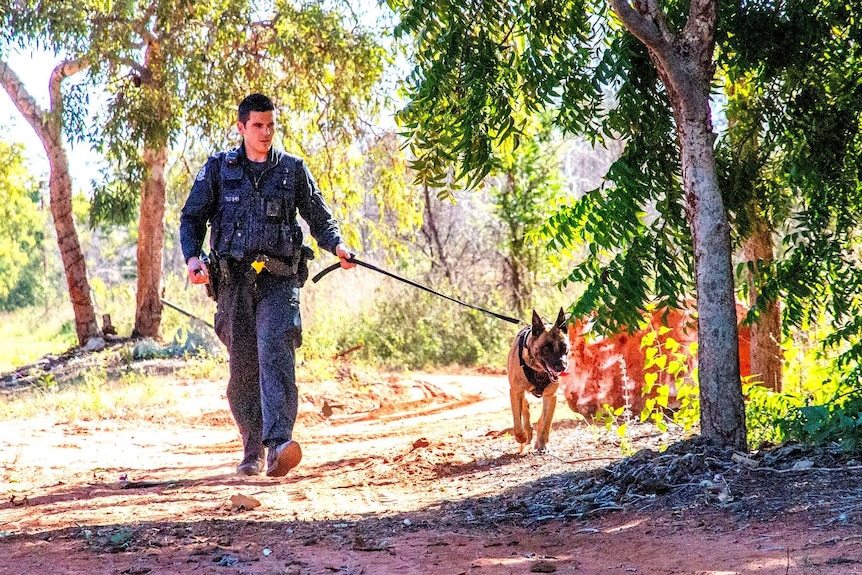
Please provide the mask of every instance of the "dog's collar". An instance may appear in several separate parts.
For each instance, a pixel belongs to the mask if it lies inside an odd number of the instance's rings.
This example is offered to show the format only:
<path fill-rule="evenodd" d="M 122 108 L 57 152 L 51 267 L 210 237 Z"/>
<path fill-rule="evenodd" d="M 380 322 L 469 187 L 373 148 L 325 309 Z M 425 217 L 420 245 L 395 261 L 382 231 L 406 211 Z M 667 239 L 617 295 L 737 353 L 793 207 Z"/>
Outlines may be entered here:
<path fill-rule="evenodd" d="M 527 380 L 533 387 L 531 393 L 537 397 L 542 397 L 545 388 L 553 382 L 559 378 L 551 375 L 543 366 L 541 369 L 536 369 L 528 364 L 527 360 L 525 360 L 525 352 L 531 364 L 534 360 L 530 355 L 527 345 L 527 341 L 531 331 L 531 327 L 527 326 L 520 332 L 518 337 L 519 357 L 519 362 Z"/>

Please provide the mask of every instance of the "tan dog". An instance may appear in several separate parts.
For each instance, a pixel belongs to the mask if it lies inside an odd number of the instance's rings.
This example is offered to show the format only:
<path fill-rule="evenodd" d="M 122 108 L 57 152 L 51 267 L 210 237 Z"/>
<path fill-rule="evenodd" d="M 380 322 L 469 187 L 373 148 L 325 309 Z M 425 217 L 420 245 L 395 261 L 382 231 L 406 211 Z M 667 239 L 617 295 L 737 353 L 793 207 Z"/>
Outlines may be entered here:
<path fill-rule="evenodd" d="M 545 452 L 556 404 L 556 394 L 559 384 L 559 376 L 568 368 L 569 340 L 566 330 L 566 319 L 562 307 L 554 324 L 546 324 L 535 310 L 533 310 L 532 325 L 523 328 L 516 337 L 508 356 L 507 370 L 510 387 L 510 396 L 514 427 L 513 433 L 520 446 L 520 453 L 531 441 L 533 432 L 530 419 L 529 407 L 525 395 L 527 391 L 542 399 L 542 413 L 537 424 L 535 447 L 536 452 Z"/>

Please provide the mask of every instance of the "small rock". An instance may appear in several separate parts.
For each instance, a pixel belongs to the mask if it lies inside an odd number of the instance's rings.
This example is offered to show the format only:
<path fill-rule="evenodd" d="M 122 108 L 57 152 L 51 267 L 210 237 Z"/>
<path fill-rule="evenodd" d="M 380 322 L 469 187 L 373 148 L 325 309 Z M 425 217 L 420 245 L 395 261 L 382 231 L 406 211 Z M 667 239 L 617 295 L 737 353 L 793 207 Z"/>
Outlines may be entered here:
<path fill-rule="evenodd" d="M 101 351 L 105 349 L 106 345 L 105 339 L 101 337 L 90 337 L 87 341 L 82 350 L 89 352 L 94 352 Z"/>
<path fill-rule="evenodd" d="M 530 572 L 535 573 L 554 573 L 558 570 L 555 565 L 547 561 L 537 561 L 531 565 Z"/>

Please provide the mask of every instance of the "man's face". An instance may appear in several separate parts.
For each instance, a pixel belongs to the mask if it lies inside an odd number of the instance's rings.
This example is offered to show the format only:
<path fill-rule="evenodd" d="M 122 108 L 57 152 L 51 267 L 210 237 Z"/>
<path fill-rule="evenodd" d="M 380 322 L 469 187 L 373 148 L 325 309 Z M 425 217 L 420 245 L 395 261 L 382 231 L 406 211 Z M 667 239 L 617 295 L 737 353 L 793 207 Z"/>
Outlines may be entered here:
<path fill-rule="evenodd" d="M 238 122 L 237 127 L 245 142 L 246 153 L 249 158 L 254 161 L 260 161 L 266 158 L 272 145 L 272 141 L 275 129 L 274 111 L 261 112 L 257 111 L 251 111 L 249 118 L 245 124 Z"/>

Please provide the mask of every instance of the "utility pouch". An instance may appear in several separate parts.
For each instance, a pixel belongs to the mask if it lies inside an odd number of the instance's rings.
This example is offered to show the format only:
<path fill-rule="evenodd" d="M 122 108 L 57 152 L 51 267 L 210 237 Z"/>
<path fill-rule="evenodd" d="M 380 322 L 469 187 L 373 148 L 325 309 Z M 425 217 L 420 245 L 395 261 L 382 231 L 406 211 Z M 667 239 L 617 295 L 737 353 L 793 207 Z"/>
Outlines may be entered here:
<path fill-rule="evenodd" d="M 294 254 L 296 265 L 296 273 L 299 287 L 303 286 L 309 276 L 308 261 L 313 260 L 315 256 L 312 248 L 303 244 L 298 251 Z"/>
<path fill-rule="evenodd" d="M 207 267 L 209 277 L 209 281 L 206 285 L 205 283 L 207 294 L 210 298 L 217 302 L 220 284 L 222 275 L 221 272 L 221 263 L 214 251 L 213 254 L 209 255 L 203 254 L 201 259 Z"/>
<path fill-rule="evenodd" d="M 281 220 L 284 216 L 282 199 L 277 197 L 278 198 L 265 198 L 265 213 L 267 218 L 275 218 Z"/>

